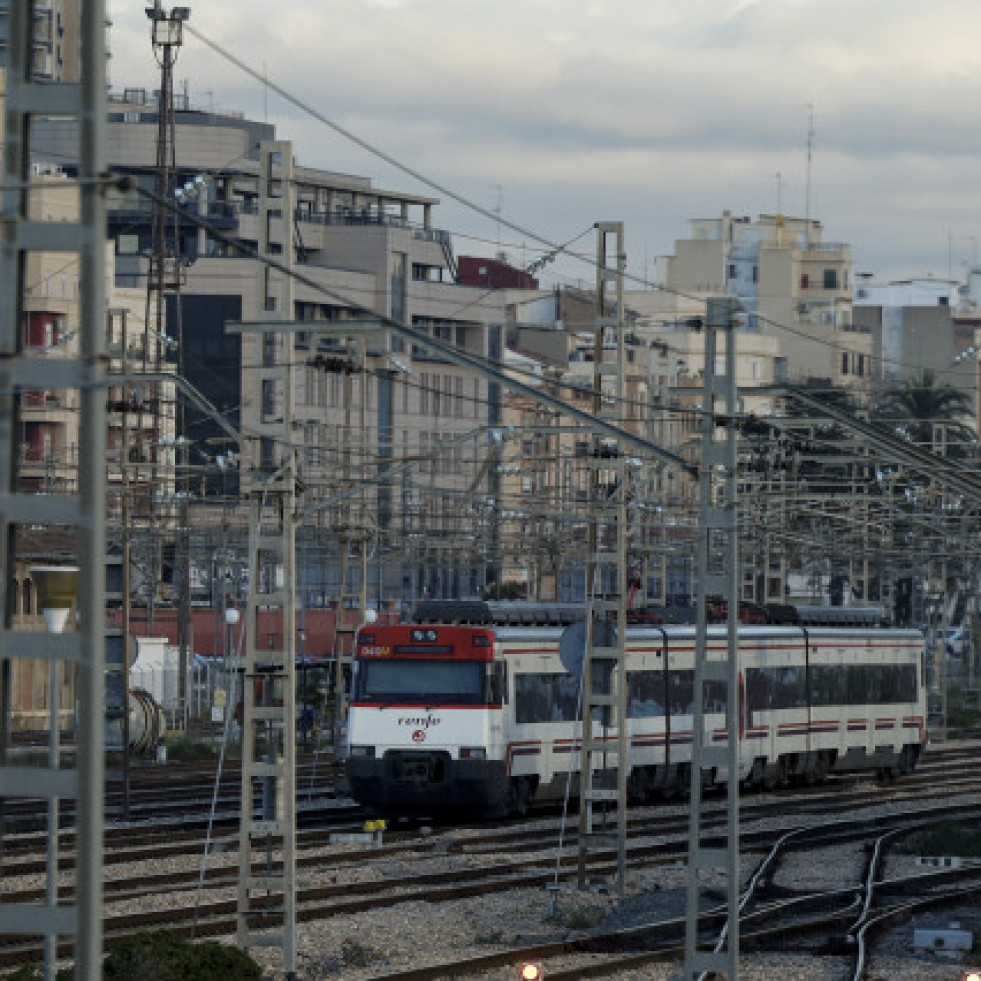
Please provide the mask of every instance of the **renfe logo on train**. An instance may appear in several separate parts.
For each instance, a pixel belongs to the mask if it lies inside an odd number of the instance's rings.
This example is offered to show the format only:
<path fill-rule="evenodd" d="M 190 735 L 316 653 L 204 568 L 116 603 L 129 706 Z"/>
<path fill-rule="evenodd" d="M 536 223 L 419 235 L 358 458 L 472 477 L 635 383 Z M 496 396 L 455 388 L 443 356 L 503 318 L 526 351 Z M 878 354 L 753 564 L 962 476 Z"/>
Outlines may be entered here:
<path fill-rule="evenodd" d="M 417 727 L 425 730 L 433 726 L 439 725 L 442 720 L 438 717 L 430 715 L 424 717 L 400 717 L 397 722 L 398 726 Z"/>

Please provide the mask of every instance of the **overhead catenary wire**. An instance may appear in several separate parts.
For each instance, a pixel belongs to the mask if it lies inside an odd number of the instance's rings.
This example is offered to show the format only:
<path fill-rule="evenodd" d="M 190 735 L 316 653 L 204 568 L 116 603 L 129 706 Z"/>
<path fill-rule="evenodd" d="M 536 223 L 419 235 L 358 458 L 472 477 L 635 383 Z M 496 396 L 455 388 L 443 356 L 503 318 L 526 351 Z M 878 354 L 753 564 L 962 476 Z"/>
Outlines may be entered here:
<path fill-rule="evenodd" d="M 505 218 L 497 211 L 484 207 L 371 143 L 330 118 L 281 85 L 269 79 L 268 73 L 254 68 L 194 27 L 185 25 L 187 31 L 237 68 L 263 84 L 282 98 L 352 143 L 410 177 L 490 221 L 527 237 L 553 251 L 560 248 L 548 238 Z M 757 314 L 758 319 L 776 329 L 785 331 L 803 339 L 823 345 L 835 350 L 844 350 L 843 346 L 834 341 L 816 337 L 804 331 Z M 659 287 L 660 291 L 699 302 L 705 302 L 704 298 L 684 291 Z M 625 272 L 625 278 L 645 287 L 650 285 L 642 278 Z M 584 258 L 583 261 L 595 267 L 595 261 Z"/>

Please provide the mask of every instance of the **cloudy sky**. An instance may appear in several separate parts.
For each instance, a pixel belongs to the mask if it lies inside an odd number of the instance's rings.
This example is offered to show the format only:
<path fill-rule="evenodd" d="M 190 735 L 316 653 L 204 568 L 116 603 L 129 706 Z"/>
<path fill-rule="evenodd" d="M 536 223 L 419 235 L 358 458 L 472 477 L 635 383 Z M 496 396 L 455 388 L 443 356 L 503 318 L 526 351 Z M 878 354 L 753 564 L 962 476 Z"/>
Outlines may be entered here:
<path fill-rule="evenodd" d="M 535 259 L 542 248 L 528 235 L 565 243 L 604 219 L 625 221 L 629 274 L 638 278 L 687 231 L 687 219 L 721 214 L 806 213 L 808 136 L 813 118 L 810 215 L 823 221 L 825 240 L 851 243 L 857 269 L 885 279 L 924 275 L 961 278 L 981 250 L 981 5 L 972 0 L 642 0 L 191 0 L 191 27 L 307 106 L 428 179 L 492 214 L 482 215 L 434 191 L 300 110 L 192 35 L 187 35 L 174 78 L 197 105 L 239 110 L 277 124 L 279 138 L 293 140 L 301 164 L 371 177 L 377 185 L 444 198 L 434 222 L 454 234 L 457 253 L 491 255 L 501 246 L 518 263 Z M 113 87 L 159 85 L 143 3 L 107 0 L 112 21 L 110 74 Z M 565 260 L 553 268 L 562 281 L 591 280 L 588 267 Z M 595 248 L 591 231 L 577 242 L 586 253 Z M 496 211 L 520 232 L 494 221 Z"/>

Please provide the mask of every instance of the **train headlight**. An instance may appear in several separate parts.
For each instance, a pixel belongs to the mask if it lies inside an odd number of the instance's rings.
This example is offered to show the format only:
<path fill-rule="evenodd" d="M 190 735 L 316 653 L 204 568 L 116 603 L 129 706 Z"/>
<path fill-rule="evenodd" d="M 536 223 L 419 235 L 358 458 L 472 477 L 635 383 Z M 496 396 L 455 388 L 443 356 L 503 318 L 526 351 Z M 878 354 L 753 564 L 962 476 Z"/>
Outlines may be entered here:
<path fill-rule="evenodd" d="M 541 965 L 533 962 L 529 962 L 522 965 L 520 971 L 520 976 L 521 981 L 541 981 L 544 975 Z"/>
<path fill-rule="evenodd" d="M 349 752 L 350 757 L 375 757 L 375 747 L 368 745 L 351 745 Z"/>
<path fill-rule="evenodd" d="M 461 747 L 459 755 L 461 759 L 483 760 L 487 758 L 487 752 L 485 747 Z"/>
<path fill-rule="evenodd" d="M 961 981 L 981 981 L 981 969 L 966 969 L 962 971 L 961 977 Z"/>

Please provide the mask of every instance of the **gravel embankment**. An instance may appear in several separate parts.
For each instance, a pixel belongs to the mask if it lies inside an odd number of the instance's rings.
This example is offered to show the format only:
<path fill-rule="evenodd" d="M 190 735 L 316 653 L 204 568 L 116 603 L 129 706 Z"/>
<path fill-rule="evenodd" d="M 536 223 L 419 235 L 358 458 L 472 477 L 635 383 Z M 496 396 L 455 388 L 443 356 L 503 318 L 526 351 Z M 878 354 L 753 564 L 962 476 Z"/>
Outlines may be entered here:
<path fill-rule="evenodd" d="M 671 866 L 629 871 L 626 895 L 621 897 L 598 891 L 579 892 L 565 885 L 557 894 L 541 888 L 523 888 L 450 902 L 408 901 L 400 905 L 298 925 L 296 940 L 298 977 L 307 981 L 361 981 L 401 970 L 485 955 L 514 946 L 551 941 L 600 929 L 623 928 L 684 916 L 686 871 Z M 446 846 L 424 858 L 392 857 L 389 861 L 359 865 L 340 865 L 346 845 L 323 849 L 323 866 L 316 870 L 302 869 L 297 879 L 300 887 L 381 879 L 393 884 L 420 872 L 454 871 L 463 879 L 483 864 L 508 859 L 503 853 L 475 856 L 453 846 L 481 836 L 480 830 L 462 829 L 445 834 Z M 912 951 L 913 926 L 946 927 L 954 920 L 975 931 L 981 944 L 981 912 L 963 910 L 918 917 L 887 932 L 877 944 L 869 977 L 871 981 L 942 980 L 960 977 L 961 964 L 930 954 Z M 816 890 L 858 883 L 865 858 L 863 846 L 847 844 L 817 851 L 792 853 L 780 867 L 774 882 L 786 888 Z M 819 957 L 790 953 L 745 956 L 739 970 L 744 981 L 821 981 L 850 979 L 850 962 L 839 956 Z M 106 903 L 109 913 L 194 906 L 196 886 L 179 892 L 160 892 L 152 898 Z M 112 879 L 199 868 L 200 857 L 189 856 L 130 867 L 111 867 Z M 680 963 L 603 976 L 630 979 L 676 979 L 682 976 Z M 270 979 L 282 978 L 278 950 L 257 947 L 252 952 Z M 900 801 L 855 811 L 887 820 L 891 812 L 906 806 Z M 886 875 L 898 875 L 913 868 L 912 857 L 897 855 L 890 859 Z M 203 903 L 235 899 L 235 887 L 204 890 Z M 232 850 L 210 855 L 207 867 L 235 866 L 238 858 Z M 514 981 L 514 971 L 499 970 L 470 975 L 494 981 Z M 43 885 L 43 875 L 8 883 L 8 889 Z M 743 855 L 743 874 L 753 871 L 761 855 Z M 554 869 L 555 851 L 541 852 L 541 868 Z M 722 893 L 725 880 L 721 876 L 706 878 L 705 885 Z M 630 842 L 637 846 L 658 841 L 653 837 Z M 665 815 L 669 809 L 661 808 L 650 813 Z M 805 823 L 824 823 L 819 816 Z"/>

